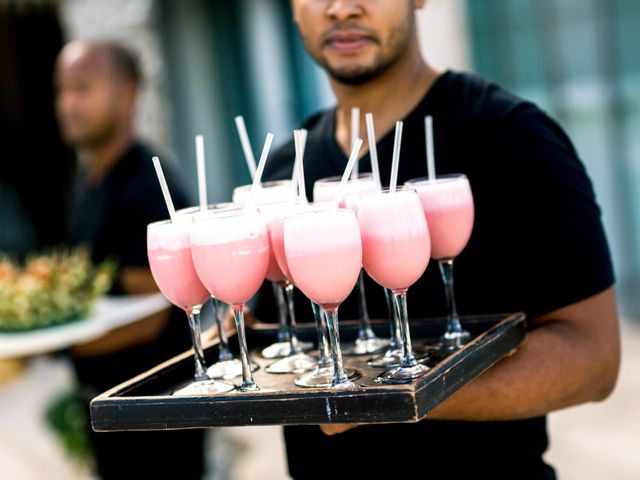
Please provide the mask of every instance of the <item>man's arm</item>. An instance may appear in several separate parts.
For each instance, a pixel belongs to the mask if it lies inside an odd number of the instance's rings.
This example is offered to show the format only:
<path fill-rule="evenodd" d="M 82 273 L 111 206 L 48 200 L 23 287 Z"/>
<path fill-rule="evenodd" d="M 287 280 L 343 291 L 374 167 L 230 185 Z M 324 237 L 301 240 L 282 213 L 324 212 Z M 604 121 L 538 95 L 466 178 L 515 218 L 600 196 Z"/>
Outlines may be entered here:
<path fill-rule="evenodd" d="M 604 400 L 613 390 L 618 374 L 620 359 L 619 331 L 614 286 L 589 298 L 547 314 L 530 322 L 532 328 L 526 339 L 514 355 L 507 357 L 473 381 L 462 388 L 430 413 L 427 417 L 433 419 L 475 421 L 491 421 L 525 419 L 543 415 L 552 411 L 587 402 Z M 352 425 L 321 425 L 322 430 L 329 435 L 341 433 L 355 426 Z"/>
<path fill-rule="evenodd" d="M 108 354 L 151 342 L 157 338 L 164 328 L 169 317 L 169 310 L 166 309 L 129 325 L 117 329 L 97 340 L 73 347 L 72 351 L 74 355 L 88 357 Z M 119 281 L 125 294 L 140 294 L 157 292 L 158 290 L 148 267 L 125 267 L 120 271 Z"/>

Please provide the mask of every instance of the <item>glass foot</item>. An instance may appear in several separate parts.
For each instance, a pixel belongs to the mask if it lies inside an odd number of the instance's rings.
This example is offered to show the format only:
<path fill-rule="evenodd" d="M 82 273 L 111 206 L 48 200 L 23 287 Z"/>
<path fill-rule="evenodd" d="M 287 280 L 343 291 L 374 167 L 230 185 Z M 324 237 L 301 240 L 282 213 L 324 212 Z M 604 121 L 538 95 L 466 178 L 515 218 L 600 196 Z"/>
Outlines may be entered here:
<path fill-rule="evenodd" d="M 291 355 L 291 349 L 290 342 L 289 341 L 285 342 L 278 342 L 271 345 L 267 347 L 262 350 L 261 354 L 263 358 L 270 359 L 283 358 Z M 302 352 L 305 352 L 313 349 L 313 344 L 310 342 L 305 342 L 299 341 L 298 344 Z"/>
<path fill-rule="evenodd" d="M 314 369 L 318 364 L 316 359 L 304 353 L 301 353 L 283 358 L 265 368 L 265 371 L 269 373 L 277 374 L 300 373 Z"/>
<path fill-rule="evenodd" d="M 333 366 L 318 368 L 295 379 L 294 383 L 298 386 L 308 388 L 327 388 L 331 387 L 333 379 Z M 355 380 L 361 377 L 360 372 L 354 369 L 346 368 L 345 371 L 349 380 Z"/>
<path fill-rule="evenodd" d="M 216 394 L 228 392 L 235 389 L 234 385 L 222 382 L 211 380 L 206 380 L 204 381 L 200 381 L 194 382 L 184 387 L 173 392 L 173 396 L 194 396 Z"/>
<path fill-rule="evenodd" d="M 238 358 L 226 361 L 218 362 L 209 367 L 207 371 L 208 375 L 213 379 L 219 379 L 230 380 L 242 376 L 242 363 Z M 260 368 L 257 364 L 251 364 L 252 373 L 256 371 Z"/>
<path fill-rule="evenodd" d="M 355 342 L 342 348 L 342 354 L 350 356 L 368 355 L 379 351 L 385 348 L 389 345 L 389 340 L 373 337 L 374 338 L 364 339 L 358 338 Z"/>
<path fill-rule="evenodd" d="M 471 340 L 471 335 L 468 331 L 464 330 L 459 332 L 447 332 L 440 337 L 441 347 L 442 350 L 451 351 L 459 350 Z"/>
<path fill-rule="evenodd" d="M 382 368 L 389 369 L 402 366 L 403 355 L 401 350 L 389 350 L 383 354 L 373 357 L 367 361 L 368 365 L 375 368 Z M 425 351 L 423 352 L 417 351 L 413 353 L 417 362 L 423 364 L 427 364 L 441 355 L 435 354 L 431 351 Z"/>
<path fill-rule="evenodd" d="M 410 367 L 399 367 L 385 372 L 376 379 L 376 383 L 395 384 L 410 383 L 429 371 L 429 368 L 424 365 L 418 364 Z"/>

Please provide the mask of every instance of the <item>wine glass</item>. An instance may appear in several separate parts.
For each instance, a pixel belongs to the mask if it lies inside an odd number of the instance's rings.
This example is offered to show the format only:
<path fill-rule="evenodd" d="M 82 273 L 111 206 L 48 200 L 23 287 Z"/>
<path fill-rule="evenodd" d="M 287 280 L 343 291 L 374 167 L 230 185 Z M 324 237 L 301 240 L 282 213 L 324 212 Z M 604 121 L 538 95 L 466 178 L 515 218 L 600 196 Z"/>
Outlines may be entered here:
<path fill-rule="evenodd" d="M 413 381 L 428 371 L 428 367 L 417 362 L 411 343 L 406 297 L 408 289 L 422 276 L 428 265 L 430 254 L 430 238 L 426 219 L 417 192 L 413 190 L 390 191 L 386 189 L 379 192 L 365 195 L 361 197 L 358 209 L 358 221 L 362 235 L 363 263 L 364 268 L 374 281 L 393 292 L 395 305 L 400 322 L 403 356 L 401 365 L 382 374 L 378 380 L 386 383 L 405 383 Z"/>
<path fill-rule="evenodd" d="M 246 207 L 251 201 L 255 205 L 275 204 L 285 202 L 297 202 L 297 190 L 296 183 L 289 180 L 276 180 L 261 183 L 258 189 L 252 195 L 251 190 L 252 185 L 245 185 L 234 188 L 232 198 L 235 205 L 239 207 Z M 301 342 L 296 338 L 290 339 L 290 328 L 287 322 L 287 302 L 284 298 L 283 289 L 287 287 L 276 280 L 272 285 L 278 309 L 279 319 L 279 324 L 276 342 L 264 348 L 261 353 L 264 358 L 269 359 L 281 358 L 312 349 L 313 345 L 309 342 Z M 271 257 L 268 272 L 267 278 L 282 277 L 277 270 L 278 266 Z M 296 345 L 294 352 L 291 345 Z"/>
<path fill-rule="evenodd" d="M 297 337 L 294 304 L 294 287 L 287 275 L 280 266 L 274 252 L 283 250 L 282 223 L 283 216 L 292 209 L 304 208 L 304 204 L 298 201 L 287 201 L 261 205 L 259 209 L 261 214 L 266 223 L 270 247 L 270 253 L 269 266 L 266 277 L 272 282 L 281 317 L 288 317 L 287 327 L 289 340 L 286 355 L 281 359 L 273 363 L 266 368 L 266 372 L 279 374 L 290 373 L 300 373 L 315 368 L 317 364 L 316 359 L 303 352 L 303 347 L 308 350 L 312 348 L 312 344 L 307 342 L 300 342 Z"/>
<path fill-rule="evenodd" d="M 213 313 L 218 333 L 218 361 L 208 368 L 207 372 L 211 378 L 229 380 L 241 376 L 242 372 L 242 365 L 240 360 L 234 357 L 229 347 L 227 334 L 224 328 L 224 321 L 225 307 L 221 302 L 211 295 L 213 309 Z M 229 202 L 212 203 L 207 206 L 207 210 L 212 211 L 221 211 L 236 208 L 233 203 Z M 201 211 L 201 207 L 195 206 L 182 209 L 175 212 L 180 216 L 186 216 L 193 215 Z M 254 372 L 258 367 L 254 363 L 252 366 Z"/>
<path fill-rule="evenodd" d="M 207 373 L 202 345 L 201 336 L 200 314 L 203 303 L 208 299 L 209 294 L 200 281 L 195 271 L 191 255 L 190 238 L 191 221 L 188 217 L 178 216 L 174 221 L 168 220 L 151 223 L 147 227 L 147 249 L 150 268 L 154 279 L 161 292 L 170 302 L 184 310 L 188 318 L 194 353 L 195 367 L 194 382 L 175 392 L 174 395 L 194 395 L 206 393 L 220 393 L 229 391 L 233 389 L 233 385 L 211 379 Z"/>
<path fill-rule="evenodd" d="M 458 256 L 468 243 L 472 232 L 474 220 L 474 204 L 471 188 L 467 177 L 463 174 L 438 175 L 434 180 L 423 178 L 409 180 L 406 185 L 417 190 L 428 222 L 431 236 L 431 255 L 438 263 L 444 285 L 449 314 L 445 332 L 440 339 L 444 350 L 456 350 L 467 344 L 471 337 L 470 333 L 462 327 L 457 310 L 454 293 L 453 264 L 454 258 Z"/>
<path fill-rule="evenodd" d="M 354 343 L 344 347 L 343 351 L 344 355 L 364 355 L 374 353 L 387 346 L 389 342 L 376 336 L 372 328 L 367 307 L 363 271 L 359 275 L 357 286 L 358 290 L 358 303 L 360 318 L 360 322 L 358 330 L 358 336 Z M 377 186 L 371 173 L 367 173 L 348 181 L 343 199 L 340 204 L 342 208 L 346 207 L 356 211 L 359 196 L 366 193 L 377 191 Z M 317 180 L 314 184 L 313 194 L 314 202 L 318 203 L 332 201 L 338 192 L 341 176 L 335 176 Z"/>
<path fill-rule="evenodd" d="M 362 244 L 357 221 L 353 211 L 346 209 L 323 209 L 294 214 L 284 219 L 284 246 L 287 265 L 295 285 L 312 301 L 319 305 L 326 318 L 330 347 L 333 363 L 333 377 L 330 388 L 355 388 L 344 368 L 339 339 L 338 316 L 338 307 L 355 287 L 362 264 Z"/>
<path fill-rule="evenodd" d="M 218 212 L 203 212 L 193 216 L 193 227 L 191 233 L 191 248 L 195 269 L 202 283 L 212 295 L 231 307 L 233 312 L 239 341 L 242 366 L 242 382 L 240 390 L 244 392 L 259 390 L 253 378 L 248 352 L 244 324 L 244 305 L 257 292 L 265 278 L 269 260 L 269 246 L 266 227 L 263 220 L 257 211 L 252 209 L 237 209 Z"/>

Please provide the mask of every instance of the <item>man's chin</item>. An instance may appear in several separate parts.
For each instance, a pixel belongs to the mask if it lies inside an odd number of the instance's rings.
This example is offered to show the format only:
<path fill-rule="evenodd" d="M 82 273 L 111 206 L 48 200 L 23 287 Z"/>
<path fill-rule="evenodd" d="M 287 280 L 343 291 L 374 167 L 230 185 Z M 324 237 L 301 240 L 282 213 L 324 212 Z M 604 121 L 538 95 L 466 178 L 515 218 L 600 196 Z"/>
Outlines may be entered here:
<path fill-rule="evenodd" d="M 361 85 L 365 84 L 379 76 L 381 72 L 376 69 L 372 69 L 360 68 L 356 69 L 350 68 L 352 69 L 329 69 L 327 70 L 330 76 L 337 82 L 347 85 Z"/>

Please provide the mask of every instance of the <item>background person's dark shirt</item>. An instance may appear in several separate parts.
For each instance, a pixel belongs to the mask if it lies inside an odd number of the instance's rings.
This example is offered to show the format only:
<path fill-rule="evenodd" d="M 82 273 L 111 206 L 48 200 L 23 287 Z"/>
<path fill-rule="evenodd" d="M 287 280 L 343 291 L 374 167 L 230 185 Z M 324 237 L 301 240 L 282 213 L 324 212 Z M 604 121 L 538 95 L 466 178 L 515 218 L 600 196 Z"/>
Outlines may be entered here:
<path fill-rule="evenodd" d="M 524 311 L 530 319 L 597 294 L 614 283 L 609 252 L 592 186 L 583 166 L 565 132 L 535 105 L 512 95 L 482 79 L 468 74 L 445 72 L 405 120 L 398 183 L 426 175 L 424 116 L 433 115 L 437 172 L 441 174 L 461 172 L 468 176 L 474 196 L 476 219 L 469 245 L 455 261 L 456 292 L 461 315 Z M 345 478 L 377 478 L 388 468 L 396 475 L 411 474 L 411 478 L 468 478 L 555 479 L 554 472 L 541 458 L 548 445 L 544 416 L 527 420 L 496 422 L 424 421 L 417 424 L 363 426 L 333 437 L 325 436 L 317 426 L 285 427 L 290 474 L 295 478 L 314 478 L 338 472 Z M 309 130 L 305 156 L 306 189 L 310 196 L 314 180 L 342 173 L 348 159 L 335 141 L 335 109 L 312 116 L 303 126 Z M 446 315 L 444 292 L 436 262 L 431 262 L 424 276 L 408 292 L 409 316 L 418 318 Z M 295 150 L 291 141 L 278 150 L 267 164 L 265 179 L 290 178 Z M 387 310 L 381 288 L 367 279 L 367 301 L 372 318 L 387 318 Z M 394 134 L 392 130 L 377 143 L 382 181 L 388 183 Z M 259 318 L 271 319 L 276 317 L 269 288 L 262 290 L 256 312 Z M 357 307 L 353 293 L 340 309 L 340 318 L 356 318 Z M 310 309 L 298 291 L 296 313 L 300 321 L 312 321 Z M 371 171 L 368 153 L 360 162 L 360 171 Z M 344 459 L 338 471 L 332 465 L 338 458 Z"/>
<path fill-rule="evenodd" d="M 150 149 L 139 143 L 133 143 L 98 185 L 88 185 L 83 179 L 83 171 L 79 171 L 74 182 L 69 219 L 69 244 L 74 245 L 85 245 L 91 248 L 94 262 L 99 262 L 107 258 L 114 258 L 121 267 L 148 267 L 146 240 L 146 228 L 149 223 L 168 218 L 168 213 L 154 169 Z M 90 433 L 98 472 L 103 479 L 136 478 L 163 478 L 174 475 L 178 478 L 200 479 L 203 468 L 203 432 L 199 430 L 164 432 L 144 432 Z M 96 395 L 147 370 L 191 347 L 188 323 L 184 312 L 172 307 L 170 317 L 160 336 L 149 343 L 129 348 L 106 355 L 74 358 L 74 365 L 81 388 L 87 403 Z M 176 210 L 188 206 L 186 196 L 170 165 L 165 162 L 163 167 Z M 123 293 L 117 281 L 111 294 Z"/>

